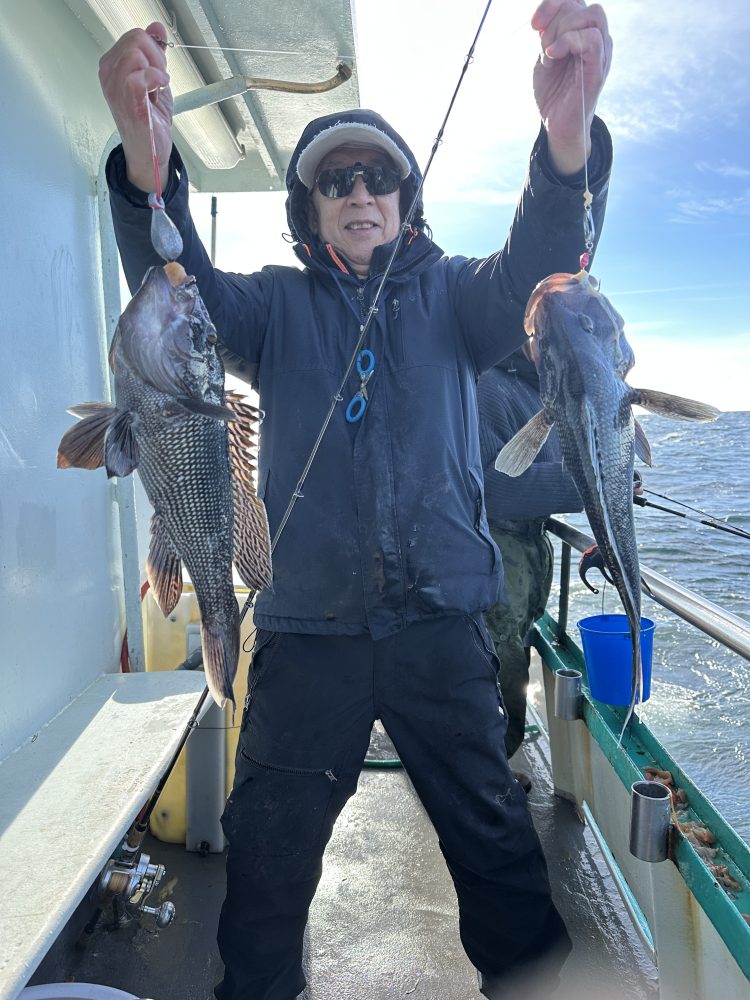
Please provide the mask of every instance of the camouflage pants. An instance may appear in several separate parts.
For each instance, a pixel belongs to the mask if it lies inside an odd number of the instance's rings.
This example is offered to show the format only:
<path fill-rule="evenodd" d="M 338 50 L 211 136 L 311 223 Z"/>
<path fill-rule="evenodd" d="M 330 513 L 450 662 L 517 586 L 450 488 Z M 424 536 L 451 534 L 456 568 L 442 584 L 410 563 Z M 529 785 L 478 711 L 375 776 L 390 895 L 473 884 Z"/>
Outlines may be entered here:
<path fill-rule="evenodd" d="M 526 716 L 526 696 L 529 678 L 530 652 L 525 643 L 525 638 L 532 624 L 544 611 L 551 587 L 553 568 L 553 546 L 542 526 L 543 520 L 513 523 L 512 531 L 491 527 L 491 533 L 502 554 L 507 604 L 499 603 L 485 613 L 484 617 L 500 661 L 499 681 L 508 719 L 505 744 L 508 757 L 512 756 L 523 742 Z"/>

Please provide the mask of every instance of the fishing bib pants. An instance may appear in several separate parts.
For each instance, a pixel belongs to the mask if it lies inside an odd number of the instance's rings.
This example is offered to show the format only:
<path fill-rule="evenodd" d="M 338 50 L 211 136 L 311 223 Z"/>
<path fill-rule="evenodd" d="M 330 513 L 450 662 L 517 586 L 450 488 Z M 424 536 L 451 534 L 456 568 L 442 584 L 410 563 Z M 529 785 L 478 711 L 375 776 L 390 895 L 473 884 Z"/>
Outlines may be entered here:
<path fill-rule="evenodd" d="M 570 947 L 565 927 L 551 900 L 545 861 L 529 815 L 524 791 L 511 775 L 504 750 L 505 722 L 497 692 L 497 659 L 481 616 L 456 615 L 417 622 L 388 637 L 306 635 L 258 631 L 239 743 L 234 786 L 221 821 L 228 840 L 227 891 L 217 934 L 226 975 L 219 991 L 222 1000 L 294 1000 L 305 987 L 302 965 L 303 939 L 309 908 L 322 872 L 322 856 L 337 817 L 356 788 L 375 718 L 381 720 L 433 824 L 458 896 L 460 938 L 470 960 L 483 975 L 483 990 L 488 997 L 505 996 L 501 985 L 530 964 L 549 957 L 557 971 Z"/>
<path fill-rule="evenodd" d="M 526 643 L 526 636 L 533 623 L 544 613 L 551 588 L 554 566 L 553 546 L 543 527 L 544 519 L 513 521 L 490 525 L 491 534 L 502 555 L 506 603 L 499 603 L 483 615 L 500 660 L 499 681 L 508 722 L 505 743 L 508 757 L 512 757 L 523 743 L 525 732 L 527 693 L 529 678 L 530 650 Z"/>

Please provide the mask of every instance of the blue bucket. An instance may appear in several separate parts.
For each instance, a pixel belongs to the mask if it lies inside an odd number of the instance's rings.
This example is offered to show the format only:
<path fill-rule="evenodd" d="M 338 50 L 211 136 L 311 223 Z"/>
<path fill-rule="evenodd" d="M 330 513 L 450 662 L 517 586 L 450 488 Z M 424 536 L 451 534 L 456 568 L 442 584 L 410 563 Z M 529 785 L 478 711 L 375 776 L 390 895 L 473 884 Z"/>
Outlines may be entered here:
<path fill-rule="evenodd" d="M 632 644 L 627 616 L 623 614 L 594 615 L 578 621 L 591 695 L 598 700 L 610 705 L 620 706 L 629 705 L 632 697 Z M 650 698 L 654 621 L 641 617 L 641 653 L 643 677 L 643 702 Z"/>

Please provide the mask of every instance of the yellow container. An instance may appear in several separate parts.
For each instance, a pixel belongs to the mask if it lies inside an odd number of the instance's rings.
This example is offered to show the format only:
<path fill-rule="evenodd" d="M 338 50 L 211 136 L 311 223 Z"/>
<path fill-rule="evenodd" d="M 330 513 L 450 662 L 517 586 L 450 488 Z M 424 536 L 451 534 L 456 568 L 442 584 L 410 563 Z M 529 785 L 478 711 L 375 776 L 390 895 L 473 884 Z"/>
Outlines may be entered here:
<path fill-rule="evenodd" d="M 163 616 L 151 592 L 147 591 L 142 604 L 146 671 L 174 670 L 200 642 L 200 616 L 197 601 L 192 584 L 186 582 L 178 604 L 168 618 Z M 171 843 L 184 843 L 186 835 L 186 781 L 185 748 L 183 749 L 150 818 L 150 831 L 160 840 Z M 227 796 L 234 780 L 235 759 L 243 708 L 247 687 L 247 678 L 255 629 L 250 610 L 242 623 L 240 657 L 234 685 L 234 694 L 237 707 L 233 719 L 231 703 L 225 707 Z M 244 606 L 248 592 L 247 588 L 235 587 L 240 611 Z"/>

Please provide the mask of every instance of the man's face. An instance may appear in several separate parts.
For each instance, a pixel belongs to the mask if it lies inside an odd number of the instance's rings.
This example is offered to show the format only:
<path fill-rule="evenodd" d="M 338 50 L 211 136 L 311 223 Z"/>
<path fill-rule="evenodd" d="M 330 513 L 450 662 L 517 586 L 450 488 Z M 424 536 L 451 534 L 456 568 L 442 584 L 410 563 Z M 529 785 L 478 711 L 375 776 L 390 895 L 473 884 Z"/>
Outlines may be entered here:
<path fill-rule="evenodd" d="M 326 198 L 315 185 L 312 196 L 311 226 L 322 242 L 332 244 L 341 251 L 359 278 L 368 276 L 373 249 L 378 246 L 389 242 L 397 237 L 400 224 L 400 190 L 387 195 L 373 196 L 368 192 L 362 176 L 358 174 L 351 194 L 338 198 Z M 393 165 L 387 154 L 375 147 L 359 146 L 341 146 L 328 153 L 317 166 L 316 179 L 324 169 L 352 166 L 356 163 L 393 169 Z"/>

